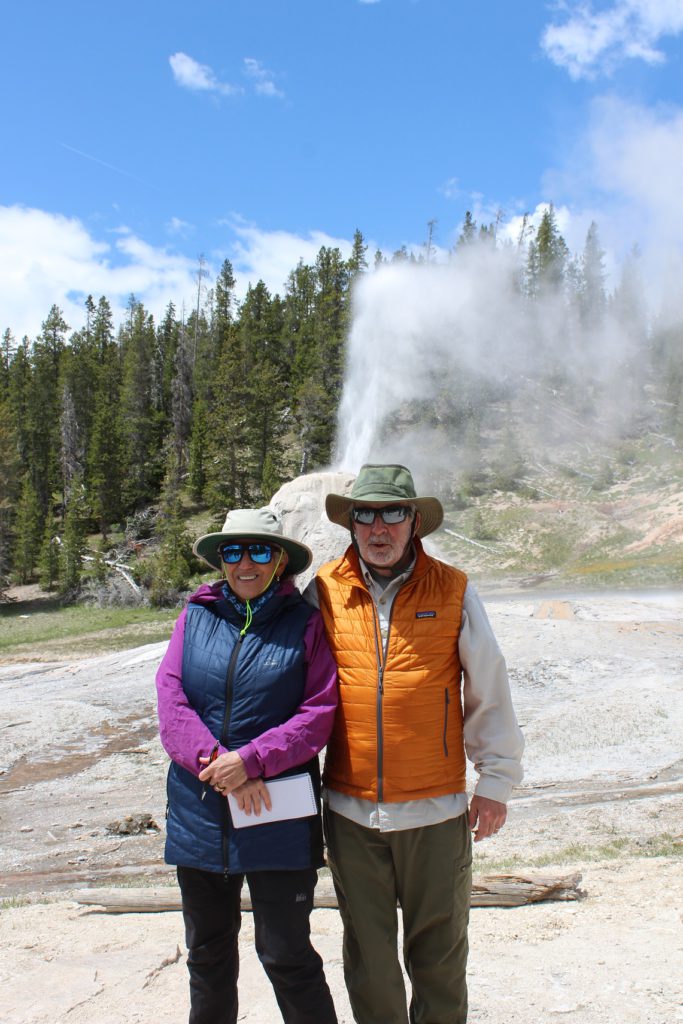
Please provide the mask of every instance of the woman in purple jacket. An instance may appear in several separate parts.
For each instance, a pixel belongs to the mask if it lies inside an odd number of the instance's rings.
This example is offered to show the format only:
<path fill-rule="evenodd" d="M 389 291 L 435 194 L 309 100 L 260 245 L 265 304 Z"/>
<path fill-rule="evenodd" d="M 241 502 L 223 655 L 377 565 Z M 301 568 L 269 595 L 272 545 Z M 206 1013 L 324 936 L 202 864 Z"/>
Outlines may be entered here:
<path fill-rule="evenodd" d="M 337 702 L 336 668 L 326 643 L 320 614 L 303 601 L 290 578 L 309 566 L 312 554 L 306 546 L 283 535 L 280 522 L 270 509 L 230 511 L 221 533 L 204 535 L 193 545 L 196 554 L 223 574 L 218 582 L 200 587 L 179 617 L 157 675 L 160 736 L 169 758 L 166 862 L 176 865 L 185 922 L 190 980 L 190 1024 L 235 1024 L 237 1017 L 238 940 L 242 881 L 246 877 L 253 905 L 256 951 L 273 986 L 283 1019 L 288 1024 L 334 1024 L 337 1020 L 320 958 L 310 943 L 310 916 L 318 869 L 323 863 L 318 755 L 330 735 Z M 300 776 L 295 784 L 314 794 L 312 806 L 300 816 L 266 821 L 272 809 L 268 780 Z M 243 810 L 249 827 L 236 825 Z"/>

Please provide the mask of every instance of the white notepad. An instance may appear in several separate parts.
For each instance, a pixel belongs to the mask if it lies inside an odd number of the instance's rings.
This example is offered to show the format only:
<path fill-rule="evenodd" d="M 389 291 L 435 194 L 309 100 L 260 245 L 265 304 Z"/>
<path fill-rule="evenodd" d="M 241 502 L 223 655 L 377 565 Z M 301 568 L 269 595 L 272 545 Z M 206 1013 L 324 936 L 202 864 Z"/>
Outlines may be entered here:
<path fill-rule="evenodd" d="M 310 775 L 303 773 L 285 778 L 266 781 L 272 806 L 269 811 L 262 802 L 260 815 L 247 814 L 237 806 L 237 802 L 233 794 L 228 794 L 228 801 L 234 828 L 249 827 L 272 822 L 312 816 L 317 813 L 318 808 Z"/>

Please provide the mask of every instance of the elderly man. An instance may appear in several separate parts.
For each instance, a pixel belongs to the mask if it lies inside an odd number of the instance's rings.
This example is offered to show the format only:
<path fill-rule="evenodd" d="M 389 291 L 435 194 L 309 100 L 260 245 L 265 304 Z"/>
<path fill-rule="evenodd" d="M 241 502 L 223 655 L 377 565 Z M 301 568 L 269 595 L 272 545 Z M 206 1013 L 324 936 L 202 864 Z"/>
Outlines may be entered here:
<path fill-rule="evenodd" d="M 326 807 L 325 820 L 329 859 L 343 920 L 345 976 L 355 1020 L 361 1024 L 463 1024 L 467 1018 L 466 960 L 471 877 L 471 829 L 477 842 L 497 833 L 506 821 L 506 804 L 514 784 L 520 782 L 523 739 L 514 714 L 504 661 L 480 600 L 463 572 L 425 554 L 420 539 L 440 527 L 444 510 L 436 497 L 417 497 L 410 471 L 401 465 L 363 465 L 349 496 L 330 494 L 325 501 L 329 520 L 349 528 L 352 542 L 341 558 L 323 566 L 316 577 L 317 598 L 339 672 L 340 702 L 325 764 Z M 402 909 L 404 963 L 413 989 L 409 1012 L 397 950 L 397 902 Z M 479 776 L 469 807 L 466 792 L 466 751 Z"/>

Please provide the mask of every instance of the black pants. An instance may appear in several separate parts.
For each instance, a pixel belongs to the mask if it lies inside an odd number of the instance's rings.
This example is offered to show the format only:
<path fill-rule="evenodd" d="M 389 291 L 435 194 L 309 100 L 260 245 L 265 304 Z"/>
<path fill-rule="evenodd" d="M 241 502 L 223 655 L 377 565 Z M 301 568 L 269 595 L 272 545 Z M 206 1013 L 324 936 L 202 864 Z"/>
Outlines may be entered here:
<path fill-rule="evenodd" d="M 337 1019 L 320 957 L 310 942 L 310 918 L 317 875 L 315 869 L 293 871 L 249 872 L 246 876 L 253 906 L 256 951 L 272 985 L 284 1021 L 288 1024 L 336 1024 Z M 178 866 L 177 872 L 182 898 L 190 979 L 190 1024 L 236 1024 L 238 1008 L 237 983 L 239 968 L 238 939 L 241 921 L 240 896 L 244 875 L 226 875 Z"/>

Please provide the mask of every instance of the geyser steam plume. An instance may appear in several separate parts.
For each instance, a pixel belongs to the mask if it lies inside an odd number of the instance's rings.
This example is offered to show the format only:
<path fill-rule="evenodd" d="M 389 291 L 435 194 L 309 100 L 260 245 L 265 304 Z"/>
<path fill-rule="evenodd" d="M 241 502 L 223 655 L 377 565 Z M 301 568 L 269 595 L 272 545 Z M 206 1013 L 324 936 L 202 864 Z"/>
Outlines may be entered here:
<path fill-rule="evenodd" d="M 491 385 L 517 385 L 527 377 L 537 380 L 559 371 L 579 388 L 610 379 L 635 342 L 606 310 L 589 330 L 574 321 L 565 296 L 549 290 L 531 301 L 522 294 L 520 258 L 516 251 L 476 245 L 460 253 L 448 265 L 392 263 L 360 278 L 354 294 L 354 315 L 348 342 L 346 377 L 339 412 L 335 468 L 355 472 L 366 461 L 401 461 L 415 467 L 421 479 L 440 468 L 457 469 L 459 459 L 453 431 L 439 430 L 437 400 L 479 380 Z M 401 429 L 401 411 L 411 403 L 421 403 L 420 427 Z"/>

